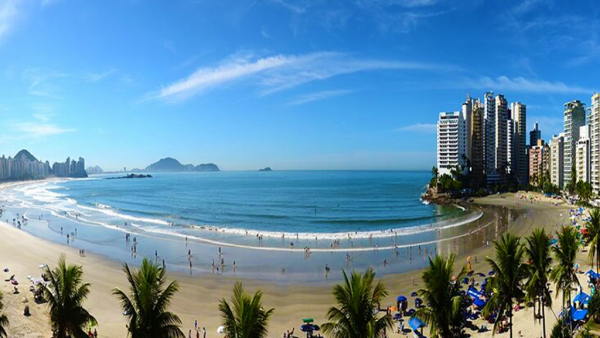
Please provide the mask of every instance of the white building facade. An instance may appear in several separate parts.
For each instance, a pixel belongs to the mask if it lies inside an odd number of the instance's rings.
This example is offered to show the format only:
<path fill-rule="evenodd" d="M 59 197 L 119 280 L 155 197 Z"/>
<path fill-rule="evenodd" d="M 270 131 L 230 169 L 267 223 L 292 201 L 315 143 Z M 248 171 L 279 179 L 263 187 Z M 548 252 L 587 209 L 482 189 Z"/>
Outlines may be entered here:
<path fill-rule="evenodd" d="M 576 145 L 576 172 L 577 182 L 581 181 L 586 182 L 590 182 L 591 169 L 590 146 L 590 128 L 589 124 L 584 126 L 580 127 L 579 135 L 579 139 Z"/>
<path fill-rule="evenodd" d="M 459 166 L 465 170 L 467 163 L 467 137 L 466 122 L 463 117 L 462 112 L 443 112 L 439 114 L 439 119 L 437 125 L 437 165 L 440 176 L 445 174 L 449 175 L 451 170 Z"/>
<path fill-rule="evenodd" d="M 564 133 L 560 133 L 559 135 L 552 138 L 549 143 L 550 151 L 550 173 L 551 183 L 557 186 L 562 189 L 564 185 Z"/>

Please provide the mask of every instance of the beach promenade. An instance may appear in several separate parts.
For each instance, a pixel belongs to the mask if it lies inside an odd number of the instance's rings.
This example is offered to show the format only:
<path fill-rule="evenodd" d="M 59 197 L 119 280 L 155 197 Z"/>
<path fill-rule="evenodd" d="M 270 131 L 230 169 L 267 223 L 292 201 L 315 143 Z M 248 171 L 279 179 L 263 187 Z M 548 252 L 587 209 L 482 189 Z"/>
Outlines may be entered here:
<path fill-rule="evenodd" d="M 82 257 L 76 248 L 57 244 L 37 238 L 6 223 L 0 223 L 0 266 L 9 268 L 9 273 L 3 273 L 0 289 L 4 296 L 4 310 L 11 324 L 8 328 L 10 337 L 51 337 L 46 304 L 34 304 L 27 276 L 39 277 L 41 264 L 55 265 L 61 255 L 65 255 L 68 262 L 83 265 L 85 281 L 92 283 L 91 294 L 84 306 L 99 320 L 98 332 L 100 337 L 126 337 L 125 320 L 119 302 L 110 292 L 116 287 L 126 290 L 128 285 L 120 264 L 92 254 Z M 302 337 L 303 333 L 298 330 L 304 317 L 313 317 L 318 325 L 325 322 L 327 309 L 335 303 L 331 291 L 334 282 L 308 286 L 303 285 L 262 282 L 255 280 L 245 280 L 240 276 L 246 289 L 251 292 L 260 289 L 264 292 L 263 304 L 269 308 L 276 308 L 269 325 L 270 337 L 281 337 L 286 330 L 295 329 L 295 336 Z M 206 327 L 207 337 L 220 337 L 216 330 L 221 324 L 218 302 L 224 297 L 228 299 L 236 279 L 228 276 L 205 274 L 196 277 L 172 272 L 168 278 L 179 280 L 180 290 L 174 298 L 172 310 L 183 319 L 183 331 L 187 335 L 197 319 L 199 328 Z M 526 201 L 513 194 L 491 196 L 475 201 L 480 204 L 511 208 L 519 214 L 510 224 L 509 231 L 520 236 L 528 235 L 534 227 L 545 227 L 552 235 L 560 226 L 569 223 L 568 205 L 557 205 L 542 197 L 534 202 Z M 420 271 L 412 271 L 401 274 L 392 274 L 382 277 L 389 292 L 389 298 L 381 304 L 383 308 L 388 305 L 395 305 L 396 295 L 409 295 L 420 288 Z M 525 337 L 541 337 L 541 325 L 533 325 L 533 315 L 530 309 L 516 312 L 514 320 L 515 333 L 521 331 Z M 472 260 L 473 269 L 478 272 L 487 272 L 488 268 L 483 261 L 486 255 L 493 256 L 491 244 L 488 248 L 483 244 L 468 255 L 479 257 L 477 261 Z M 12 294 L 13 286 L 3 281 L 13 273 L 19 281 L 19 294 Z M 23 298 L 27 298 L 32 313 L 30 317 L 23 316 Z M 438 247 L 438 253 L 445 256 L 453 251 L 452 245 Z M 580 253 L 579 258 L 582 269 L 588 269 L 587 253 Z M 555 320 L 551 314 L 547 316 L 547 328 L 551 328 Z M 491 336 L 490 332 L 483 334 L 470 333 L 474 336 L 483 337 Z M 465 254 L 459 256 L 458 263 L 465 264 Z M 554 307 L 557 314 L 560 301 L 556 301 Z"/>

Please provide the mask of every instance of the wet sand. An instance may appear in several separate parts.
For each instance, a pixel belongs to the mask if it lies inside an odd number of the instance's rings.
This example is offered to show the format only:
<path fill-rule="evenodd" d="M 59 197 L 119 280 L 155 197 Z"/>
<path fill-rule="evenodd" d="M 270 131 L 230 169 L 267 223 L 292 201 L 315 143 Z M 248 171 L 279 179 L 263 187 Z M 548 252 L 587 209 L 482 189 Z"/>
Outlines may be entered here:
<path fill-rule="evenodd" d="M 2 280 L 14 273 L 20 282 L 20 295 L 12 295 L 12 286 L 4 281 L 0 282 L 0 289 L 4 295 L 5 311 L 11 322 L 9 337 L 51 337 L 46 306 L 33 303 L 26 275 L 39 276 L 40 272 L 38 266 L 42 263 L 54 264 L 63 253 L 69 262 L 83 265 L 86 281 L 92 282 L 92 290 L 86 306 L 99 322 L 98 330 L 100 337 L 124 337 L 126 320 L 122 314 L 119 303 L 110 293 L 114 287 L 127 288 L 126 280 L 119 263 L 91 254 L 80 258 L 77 248 L 57 244 L 37 238 L 6 223 L 0 223 L 0 266 L 11 268 L 10 273 L 2 273 Z M 209 337 L 221 337 L 215 332 L 220 323 L 219 300 L 229 296 L 235 280 L 242 280 L 248 291 L 260 289 L 264 292 L 263 306 L 276 309 L 270 324 L 270 337 L 281 336 L 284 331 L 296 327 L 295 336 L 303 336 L 299 329 L 303 317 L 312 316 L 317 324 L 325 322 L 327 309 L 335 303 L 330 291 L 334 283 L 327 281 L 318 284 L 300 285 L 292 281 L 274 283 L 245 279 L 241 276 L 228 276 L 205 274 L 198 277 L 172 272 L 168 277 L 179 280 L 180 292 L 174 297 L 172 310 L 182 318 L 184 334 L 194 327 L 194 320 L 198 320 L 199 327 L 206 327 Z M 509 231 L 519 235 L 527 235 L 534 227 L 545 227 L 552 233 L 568 220 L 568 206 L 557 206 L 543 201 L 532 204 L 519 199 L 513 194 L 489 196 L 475 202 L 486 207 L 486 219 L 479 220 L 483 223 L 493 221 L 486 231 L 476 231 L 455 241 L 444 242 L 437 247 L 438 254 L 446 255 L 452 252 L 459 252 L 459 264 L 464 264 L 466 255 L 478 256 L 477 264 L 472 258 L 473 270 L 488 272 L 483 257 L 492 255 L 491 242 L 495 236 L 501 234 L 509 223 Z M 395 305 L 395 297 L 400 294 L 408 295 L 420 287 L 420 270 L 405 273 L 385 275 L 383 279 L 389 291 L 389 297 L 381 306 Z M 33 316 L 25 318 L 22 314 L 24 305 L 20 300 L 24 297 L 28 298 Z M 515 315 L 515 330 L 536 329 L 534 325 L 524 322 L 520 325 Z M 386 268 L 378 261 L 371 263 L 380 271 Z M 523 316 L 530 320 L 532 316 L 523 312 Z M 490 248 L 484 245 L 486 240 L 490 241 Z M 415 247 L 413 254 L 418 255 Z M 415 285 L 411 284 L 414 276 Z"/>

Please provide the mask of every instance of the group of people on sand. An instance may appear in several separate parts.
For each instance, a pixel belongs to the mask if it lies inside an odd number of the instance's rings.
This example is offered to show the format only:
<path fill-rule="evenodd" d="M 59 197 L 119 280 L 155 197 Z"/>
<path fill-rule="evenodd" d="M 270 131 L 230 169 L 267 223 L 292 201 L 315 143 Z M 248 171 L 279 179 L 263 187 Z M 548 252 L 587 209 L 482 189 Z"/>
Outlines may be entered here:
<path fill-rule="evenodd" d="M 198 321 L 196 320 L 195 319 L 194 326 L 194 331 L 196 332 L 195 337 L 196 338 L 206 338 L 207 336 L 207 332 L 205 327 L 201 327 L 203 328 L 200 330 L 198 325 Z M 194 336 L 192 334 L 192 330 L 190 329 L 188 334 L 188 338 L 194 338 Z"/>

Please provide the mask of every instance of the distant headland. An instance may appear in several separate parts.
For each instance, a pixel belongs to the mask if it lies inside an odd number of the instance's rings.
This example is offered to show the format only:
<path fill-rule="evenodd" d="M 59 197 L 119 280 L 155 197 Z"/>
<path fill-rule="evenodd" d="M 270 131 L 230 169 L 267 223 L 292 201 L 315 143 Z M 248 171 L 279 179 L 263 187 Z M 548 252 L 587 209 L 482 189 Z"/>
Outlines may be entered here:
<path fill-rule="evenodd" d="M 170 157 L 166 157 L 146 167 L 144 171 L 151 172 L 216 172 L 220 171 L 219 167 L 213 163 L 202 164 L 195 166 L 191 164 L 182 165 L 179 161 L 175 159 Z"/>
<path fill-rule="evenodd" d="M 266 168 L 259 169 L 259 171 L 264 172 L 274 171 L 269 167 L 264 167 Z"/>

